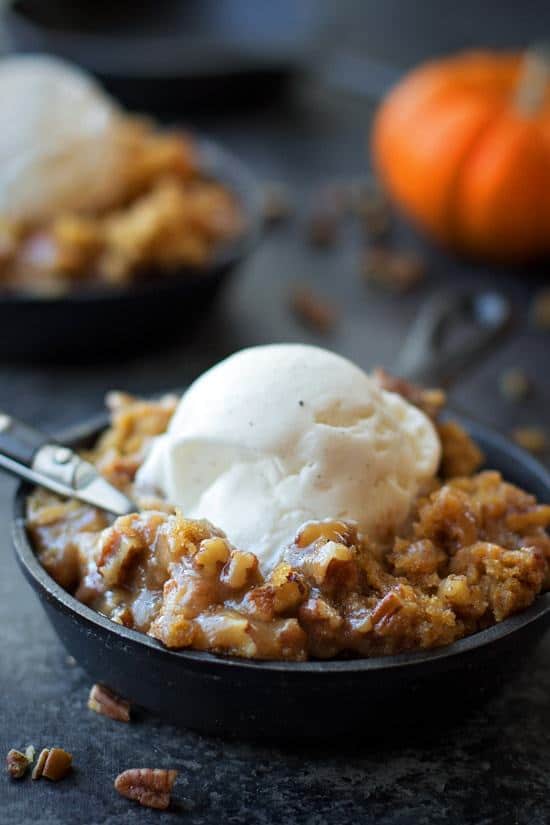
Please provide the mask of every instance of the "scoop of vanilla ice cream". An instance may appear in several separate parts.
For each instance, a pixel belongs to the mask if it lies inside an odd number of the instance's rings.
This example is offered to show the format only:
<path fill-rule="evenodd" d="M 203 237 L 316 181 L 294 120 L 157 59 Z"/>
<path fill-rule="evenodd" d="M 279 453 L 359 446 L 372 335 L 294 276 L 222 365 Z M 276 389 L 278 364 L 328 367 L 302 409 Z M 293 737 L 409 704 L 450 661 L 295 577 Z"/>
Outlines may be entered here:
<path fill-rule="evenodd" d="M 123 149 L 117 140 L 119 112 L 115 104 L 91 78 L 79 69 L 60 60 L 45 56 L 16 56 L 0 60 L 0 110 L 4 113 L 0 135 L 0 214 L 15 219 L 40 220 L 64 210 L 94 208 L 110 198 L 122 158 Z"/>
<path fill-rule="evenodd" d="M 425 414 L 398 395 L 383 390 L 357 366 L 342 357 L 319 348 L 302 345 L 273 345 L 246 349 L 231 356 L 201 376 L 182 397 L 166 434 L 157 438 L 137 476 L 138 489 L 159 491 L 188 517 L 210 519 L 240 549 L 255 552 L 265 573 L 276 565 L 299 528 L 305 521 L 332 518 L 356 521 L 362 533 L 378 538 L 403 523 L 422 484 L 436 472 L 440 457 L 440 442 L 432 424 Z"/>

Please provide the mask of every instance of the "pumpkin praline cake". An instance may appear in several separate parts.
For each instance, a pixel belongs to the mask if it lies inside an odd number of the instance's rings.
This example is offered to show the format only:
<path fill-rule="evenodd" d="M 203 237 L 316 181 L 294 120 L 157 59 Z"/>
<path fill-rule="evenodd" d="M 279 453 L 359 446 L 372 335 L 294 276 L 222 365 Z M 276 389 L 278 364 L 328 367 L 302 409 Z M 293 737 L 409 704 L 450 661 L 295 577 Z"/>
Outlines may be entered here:
<path fill-rule="evenodd" d="M 108 397 L 112 423 L 87 455 L 108 480 L 137 500 L 141 512 L 113 519 L 98 510 L 38 489 L 28 498 L 27 526 L 41 562 L 56 581 L 83 602 L 119 623 L 151 635 L 170 648 L 189 648 L 258 659 L 302 660 L 340 656 L 370 657 L 444 645 L 489 626 L 529 606 L 549 586 L 550 508 L 490 470 L 479 471 L 484 456 L 459 424 L 439 417 L 446 398 L 439 390 L 423 390 L 380 370 L 369 376 L 344 358 L 317 348 L 299 345 L 276 345 L 242 350 L 203 374 L 179 400 L 171 395 L 152 402 L 113 392 Z"/>

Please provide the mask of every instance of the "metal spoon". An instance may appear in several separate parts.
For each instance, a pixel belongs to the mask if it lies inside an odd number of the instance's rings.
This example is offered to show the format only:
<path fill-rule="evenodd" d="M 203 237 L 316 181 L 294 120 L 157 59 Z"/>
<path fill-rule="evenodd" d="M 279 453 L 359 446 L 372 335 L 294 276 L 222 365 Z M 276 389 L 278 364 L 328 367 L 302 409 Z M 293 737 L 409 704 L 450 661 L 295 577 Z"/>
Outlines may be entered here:
<path fill-rule="evenodd" d="M 401 377 L 426 385 L 447 387 L 466 369 L 480 362 L 508 331 L 512 320 L 512 309 L 509 301 L 502 293 L 495 291 L 467 291 L 450 288 L 438 291 L 429 298 L 421 308 L 406 337 L 392 371 Z M 452 342 L 453 333 L 462 333 L 459 341 Z"/>
<path fill-rule="evenodd" d="M 15 475 L 25 479 L 63 496 L 75 498 L 118 516 L 138 511 L 137 505 L 103 478 L 91 463 L 83 459 L 70 448 L 55 442 L 51 437 L 16 420 L 8 414 L 0 412 L 0 467 Z"/>

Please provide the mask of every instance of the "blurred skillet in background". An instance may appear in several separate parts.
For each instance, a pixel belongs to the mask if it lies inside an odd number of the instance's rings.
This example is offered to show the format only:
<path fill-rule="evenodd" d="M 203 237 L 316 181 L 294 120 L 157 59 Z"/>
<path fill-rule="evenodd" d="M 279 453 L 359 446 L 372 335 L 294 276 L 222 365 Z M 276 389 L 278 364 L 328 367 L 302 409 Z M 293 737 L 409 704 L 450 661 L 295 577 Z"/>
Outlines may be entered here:
<path fill-rule="evenodd" d="M 216 109 L 264 103 L 285 89 L 289 80 L 307 65 L 315 31 L 315 4 L 310 0 L 281 0 L 274 4 L 266 0 L 158 0 L 76 2 L 56 0 L 46 3 L 35 0 L 15 0 L 4 10 L 4 23 L 17 52 L 46 52 L 77 63 L 98 77 L 108 90 L 128 106 L 156 111 L 192 107 L 210 109 L 214 100 Z"/>
<path fill-rule="evenodd" d="M 184 269 L 171 273 L 152 273 L 150 278 L 121 287 L 90 286 L 72 290 L 58 297 L 45 298 L 26 294 L 7 294 L 0 296 L 0 327 L 2 331 L 2 357 L 6 360 L 55 361 L 78 362 L 137 351 L 152 344 L 185 338 L 194 328 L 216 296 L 221 286 L 255 246 L 261 227 L 261 192 L 252 174 L 235 156 L 208 140 L 197 138 L 201 170 L 206 178 L 210 177 L 225 185 L 237 198 L 244 216 L 244 228 L 242 234 L 218 250 L 209 264 L 201 270 Z"/>

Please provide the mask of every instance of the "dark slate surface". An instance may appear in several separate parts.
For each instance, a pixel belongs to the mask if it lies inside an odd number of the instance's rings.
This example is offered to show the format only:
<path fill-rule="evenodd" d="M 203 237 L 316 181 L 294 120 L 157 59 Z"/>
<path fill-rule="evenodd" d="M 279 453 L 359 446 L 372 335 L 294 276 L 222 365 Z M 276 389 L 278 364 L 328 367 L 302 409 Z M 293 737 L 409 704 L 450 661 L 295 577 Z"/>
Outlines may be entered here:
<path fill-rule="evenodd" d="M 389 724 L 385 742 L 372 742 L 367 731 L 362 746 L 274 747 L 216 741 L 179 731 L 142 713 L 129 727 L 99 717 L 85 710 L 89 681 L 79 667 L 70 664 L 13 560 L 9 536 L 12 481 L 0 478 L 0 517 L 4 526 L 0 543 L 0 753 L 13 746 L 60 744 L 74 753 L 75 773 L 61 784 L 12 782 L 0 776 L 0 822 L 18 824 L 39 820 L 50 825 L 158 822 L 160 814 L 141 809 L 118 796 L 111 787 L 114 775 L 130 765 L 177 767 L 181 772 L 175 795 L 176 807 L 165 819 L 197 823 L 346 823 L 352 821 L 398 825 L 547 823 L 550 819 L 548 754 L 550 668 L 547 663 L 548 643 L 543 644 L 528 673 L 517 684 L 505 686 L 500 697 L 450 731 L 427 724 L 421 741 L 413 742 Z M 350 230 L 336 250 L 322 254 L 307 247 L 300 218 L 287 227 L 274 230 L 222 296 L 218 306 L 204 322 L 191 348 L 176 347 L 122 363 L 74 368 L 0 365 L 0 407 L 47 429 L 57 429 L 99 411 L 105 389 L 113 387 L 145 393 L 182 385 L 215 360 L 244 345 L 281 340 L 304 340 L 332 347 L 367 367 L 377 363 L 391 365 L 407 327 L 425 296 L 441 282 L 497 287 L 513 299 L 517 328 L 501 349 L 467 375 L 452 391 L 452 398 L 473 415 L 506 431 L 519 424 L 547 424 L 550 383 L 547 361 L 550 335 L 530 330 L 526 322 L 529 300 L 545 275 L 494 271 L 456 262 L 441 253 L 430 252 L 430 279 L 415 293 L 399 299 L 363 286 L 357 274 L 358 243 Z M 302 206 L 316 181 L 366 173 L 365 137 L 372 109 L 364 102 L 305 84 L 292 101 L 275 109 L 204 122 L 202 126 L 245 158 L 260 176 L 287 181 L 298 191 Z M 290 282 L 306 279 L 340 308 L 342 321 L 332 335 L 322 338 L 306 332 L 287 312 L 286 297 Z M 498 374 L 509 365 L 523 367 L 536 381 L 536 393 L 520 407 L 502 401 L 497 391 Z M 370 43 L 378 55 L 400 56 L 402 34 L 383 48 L 377 40 L 371 12 L 364 10 L 363 28 L 343 26 L 353 42 Z M 425 18 L 414 57 L 437 48 Z M 515 40 L 507 4 L 498 4 L 505 25 L 500 43 Z M 461 45 L 451 25 L 442 23 L 445 45 Z M 394 31 L 385 17 L 382 32 Z M 410 50 L 403 53 L 403 64 L 411 60 Z M 395 4 L 390 2 L 388 15 L 395 17 Z"/>

